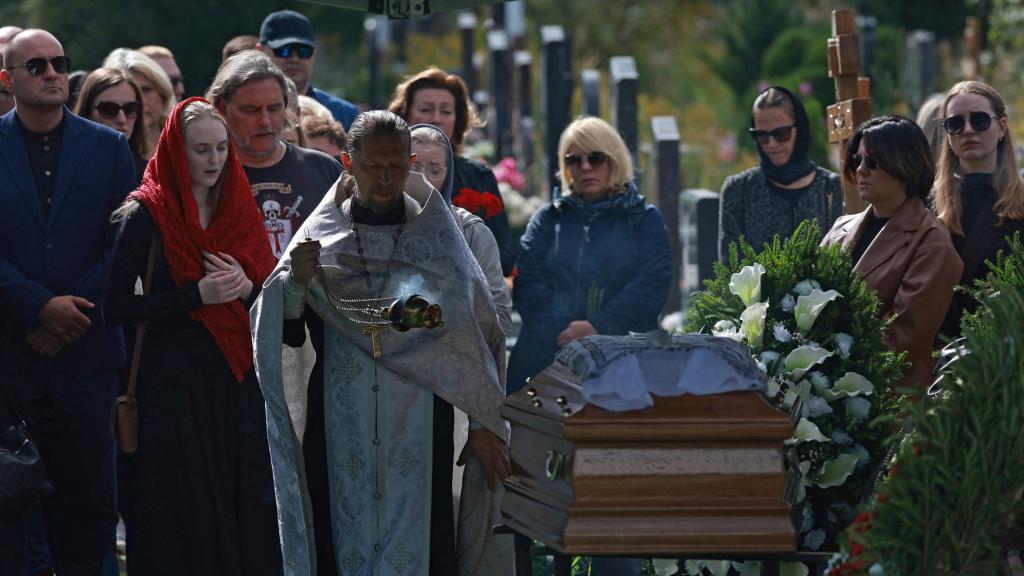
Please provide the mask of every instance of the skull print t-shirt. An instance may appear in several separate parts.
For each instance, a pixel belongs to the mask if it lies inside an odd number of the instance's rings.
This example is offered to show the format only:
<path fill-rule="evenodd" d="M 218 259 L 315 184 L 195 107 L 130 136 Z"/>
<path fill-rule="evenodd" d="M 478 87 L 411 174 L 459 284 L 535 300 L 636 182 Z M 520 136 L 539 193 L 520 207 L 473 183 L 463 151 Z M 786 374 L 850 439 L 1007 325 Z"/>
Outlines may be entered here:
<path fill-rule="evenodd" d="M 304 149 L 287 143 L 287 150 L 281 161 L 270 167 L 261 168 L 245 167 L 245 172 L 249 180 L 255 202 L 262 215 L 269 243 L 275 257 L 280 259 L 294 234 L 300 233 L 301 227 L 306 218 L 319 204 L 326 193 L 333 193 L 333 186 L 343 170 L 340 163 L 328 155 L 315 150 Z"/>

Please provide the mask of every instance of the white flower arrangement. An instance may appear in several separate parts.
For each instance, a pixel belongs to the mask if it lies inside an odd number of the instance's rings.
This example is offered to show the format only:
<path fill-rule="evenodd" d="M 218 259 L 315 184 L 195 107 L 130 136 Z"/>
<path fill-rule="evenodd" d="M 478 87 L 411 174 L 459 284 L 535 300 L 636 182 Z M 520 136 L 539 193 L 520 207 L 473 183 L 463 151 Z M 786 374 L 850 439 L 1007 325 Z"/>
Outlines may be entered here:
<path fill-rule="evenodd" d="M 758 254 L 748 245 L 732 246 L 727 260 L 716 265 L 715 278 L 706 282 L 706 289 L 691 296 L 685 322 L 686 331 L 706 331 L 750 345 L 752 356 L 768 380 L 767 395 L 772 403 L 788 412 L 797 426 L 791 442 L 798 458 L 790 472 L 797 483 L 796 502 L 804 505 L 798 545 L 804 550 L 836 549 L 838 534 L 851 522 L 872 472 L 884 454 L 891 425 L 868 426 L 876 416 L 896 408 L 890 392 L 900 373 L 900 358 L 885 347 L 881 337 L 886 325 L 877 315 L 878 297 L 867 289 L 861 277 L 853 273 L 851 260 L 836 247 L 819 248 L 820 233 L 813 225 L 803 224 L 786 243 L 775 241 Z"/>

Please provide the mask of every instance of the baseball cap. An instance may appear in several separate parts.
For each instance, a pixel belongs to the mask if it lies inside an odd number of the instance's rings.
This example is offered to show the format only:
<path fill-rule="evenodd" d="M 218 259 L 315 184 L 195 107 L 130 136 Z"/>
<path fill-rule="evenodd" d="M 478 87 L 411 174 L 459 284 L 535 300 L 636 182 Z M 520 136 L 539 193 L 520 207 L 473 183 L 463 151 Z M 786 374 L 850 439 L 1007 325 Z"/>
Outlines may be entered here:
<path fill-rule="evenodd" d="M 310 21 L 303 15 L 293 10 L 284 10 L 270 13 L 264 20 L 260 28 L 259 43 L 273 49 L 290 44 L 297 43 L 316 47 L 316 43 Z"/>

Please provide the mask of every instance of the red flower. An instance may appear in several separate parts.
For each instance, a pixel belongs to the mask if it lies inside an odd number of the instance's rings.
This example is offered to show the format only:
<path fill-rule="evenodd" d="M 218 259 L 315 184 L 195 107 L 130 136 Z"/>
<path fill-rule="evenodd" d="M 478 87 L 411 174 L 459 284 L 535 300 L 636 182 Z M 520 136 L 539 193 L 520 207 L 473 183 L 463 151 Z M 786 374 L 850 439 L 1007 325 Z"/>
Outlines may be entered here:
<path fill-rule="evenodd" d="M 478 191 L 470 188 L 461 188 L 458 194 L 453 197 L 452 202 L 454 205 L 462 208 L 486 220 L 488 220 L 503 212 L 503 207 L 500 198 L 491 193 Z"/>

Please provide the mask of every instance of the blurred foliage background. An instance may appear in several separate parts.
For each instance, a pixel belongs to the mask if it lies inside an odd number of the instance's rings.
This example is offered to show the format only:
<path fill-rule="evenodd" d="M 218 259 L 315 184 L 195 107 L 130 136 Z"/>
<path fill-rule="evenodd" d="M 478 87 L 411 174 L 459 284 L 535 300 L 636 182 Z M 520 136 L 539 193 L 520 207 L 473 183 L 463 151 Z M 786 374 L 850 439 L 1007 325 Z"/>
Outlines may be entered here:
<path fill-rule="evenodd" d="M 573 73 L 578 82 L 572 110 L 580 111 L 579 72 L 590 67 L 603 72 L 602 111 L 608 116 L 608 58 L 618 55 L 634 55 L 639 73 L 640 140 L 650 140 L 650 116 L 675 115 L 683 141 L 684 186 L 718 189 L 726 176 L 752 166 L 757 158 L 746 131 L 753 96 L 766 85 L 781 84 L 800 94 L 813 121 L 819 122 L 812 148 L 813 158 L 822 165 L 832 165 L 823 127 L 825 107 L 834 102 L 834 88 L 826 69 L 825 42 L 830 33 L 830 10 L 848 7 L 876 19 L 871 70 L 874 112 L 916 114 L 907 93 L 905 39 L 912 30 L 928 30 L 935 34 L 938 60 L 932 89 L 942 91 L 961 78 L 965 20 L 971 15 L 981 18 L 983 34 L 979 78 L 990 82 L 1005 95 L 1018 135 L 1022 127 L 1024 30 L 1024 0 L 864 0 L 845 2 L 815 0 L 525 0 L 526 23 L 525 48 L 533 52 L 533 109 L 539 110 L 541 25 L 562 25 L 570 38 Z M 202 94 L 216 70 L 222 45 L 236 34 L 257 34 L 263 16 L 276 9 L 291 8 L 310 16 L 321 42 L 314 84 L 364 105 L 370 97 L 369 50 L 364 24 L 367 14 L 311 2 L 272 0 L 153 0 L 143 3 L 120 0 L 6 0 L 0 4 L 0 25 L 38 26 L 52 31 L 61 39 L 76 68 L 93 69 L 113 47 L 161 44 L 173 50 L 186 77 L 189 94 Z M 380 56 L 381 106 L 404 75 L 434 65 L 453 71 L 460 70 L 462 44 L 455 13 L 440 13 L 425 18 L 392 22 L 389 41 Z M 478 17 L 476 40 L 480 84 L 487 88 L 486 32 L 496 7 L 486 6 L 474 9 Z M 544 180 L 534 176 L 536 187 Z"/>

